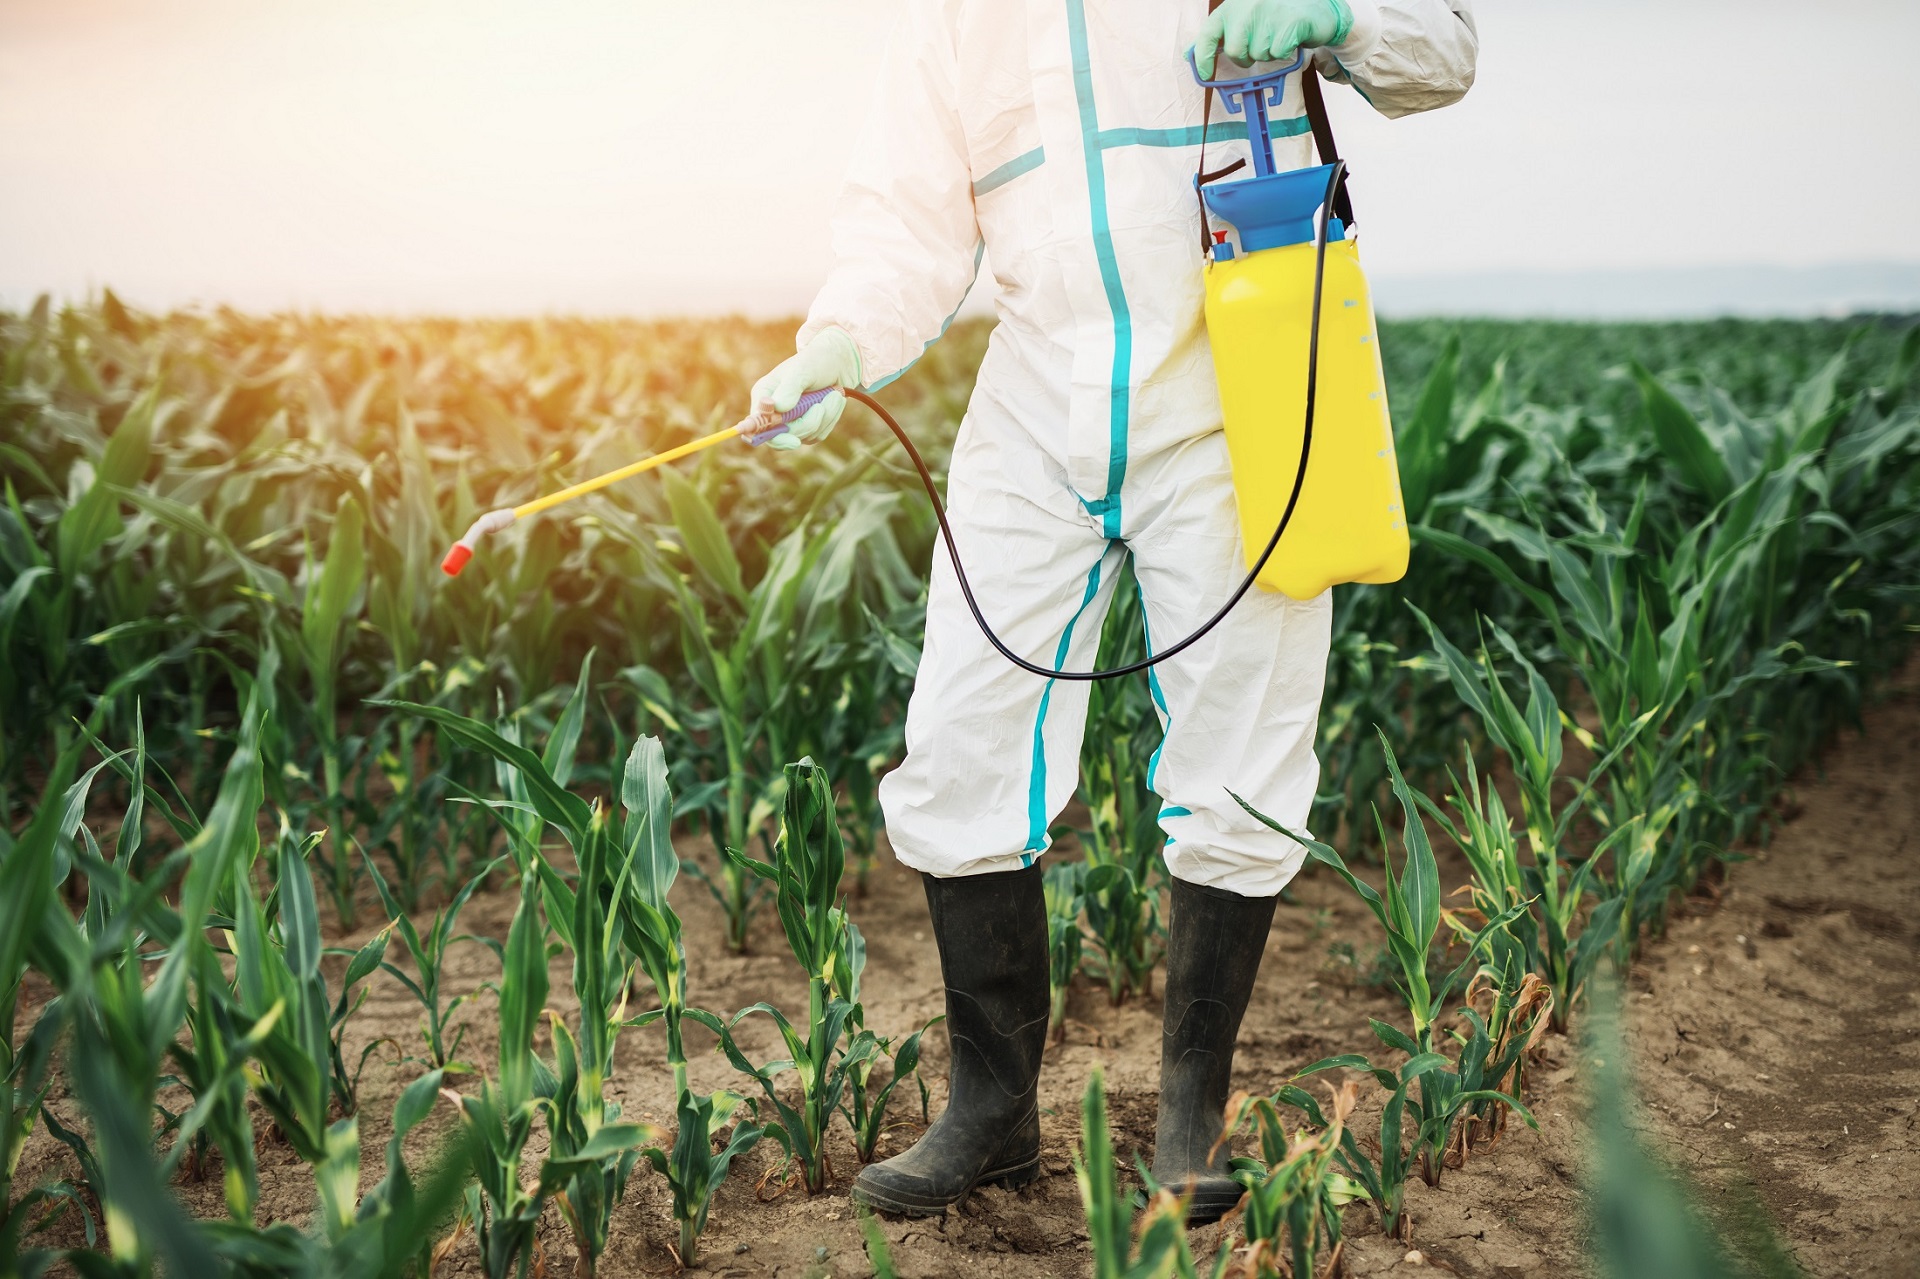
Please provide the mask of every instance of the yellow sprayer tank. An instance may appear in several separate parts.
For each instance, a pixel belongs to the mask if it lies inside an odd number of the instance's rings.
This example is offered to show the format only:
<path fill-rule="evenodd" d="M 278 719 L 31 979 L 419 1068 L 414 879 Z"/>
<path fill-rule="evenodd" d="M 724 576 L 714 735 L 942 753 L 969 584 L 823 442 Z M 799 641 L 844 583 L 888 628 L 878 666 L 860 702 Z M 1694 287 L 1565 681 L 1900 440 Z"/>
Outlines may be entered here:
<path fill-rule="evenodd" d="M 1343 239 L 1326 246 L 1313 440 L 1301 494 L 1286 531 L 1257 584 L 1304 601 L 1339 583 L 1396 581 L 1406 573 L 1410 547 L 1371 299 L 1353 240 Z M 1210 262 L 1206 269 L 1206 312 L 1248 568 L 1259 558 L 1283 513 L 1301 457 L 1316 249 L 1304 241 Z"/>
<path fill-rule="evenodd" d="M 1269 114 L 1283 99 L 1289 76 L 1314 77 L 1303 54 L 1288 65 L 1259 73 L 1221 58 L 1218 79 L 1202 78 L 1190 50 L 1194 78 L 1245 123 L 1254 177 L 1210 184 L 1208 173 L 1195 177 L 1202 199 L 1203 229 L 1211 230 L 1208 213 L 1229 225 L 1208 237 L 1205 307 L 1248 569 L 1254 568 L 1279 524 L 1302 468 L 1318 239 L 1325 238 L 1314 420 L 1299 498 L 1284 534 L 1257 579 L 1259 585 L 1305 601 L 1340 583 L 1397 581 L 1407 570 L 1410 546 L 1371 299 L 1354 240 L 1336 212 L 1351 209 L 1335 197 L 1345 173 L 1341 162 L 1289 171 L 1276 171 Z M 1318 96 L 1304 78 L 1300 82 L 1319 146 L 1333 158 Z"/>

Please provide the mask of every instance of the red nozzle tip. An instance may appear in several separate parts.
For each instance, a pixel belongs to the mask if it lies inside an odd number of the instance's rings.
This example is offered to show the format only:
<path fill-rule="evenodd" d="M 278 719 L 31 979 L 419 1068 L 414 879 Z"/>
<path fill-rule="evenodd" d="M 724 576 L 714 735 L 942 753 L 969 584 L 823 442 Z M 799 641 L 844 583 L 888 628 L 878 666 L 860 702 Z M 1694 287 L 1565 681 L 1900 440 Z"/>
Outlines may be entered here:
<path fill-rule="evenodd" d="M 472 558 L 472 548 L 462 544 L 455 544 L 449 551 L 443 560 L 441 567 L 444 573 L 450 577 L 457 576 Z"/>

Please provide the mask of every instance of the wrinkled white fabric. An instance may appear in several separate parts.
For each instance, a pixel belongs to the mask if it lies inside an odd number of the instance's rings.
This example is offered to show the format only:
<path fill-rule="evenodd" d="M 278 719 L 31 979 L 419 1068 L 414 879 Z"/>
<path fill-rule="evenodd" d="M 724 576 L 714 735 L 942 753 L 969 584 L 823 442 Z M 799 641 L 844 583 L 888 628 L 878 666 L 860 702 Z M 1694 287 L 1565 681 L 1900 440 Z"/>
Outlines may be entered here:
<path fill-rule="evenodd" d="M 1195 174 L 1204 98 L 1183 57 L 1207 11 L 1201 0 L 907 0 L 833 225 L 833 265 L 798 341 L 834 324 L 853 336 L 872 385 L 885 385 L 939 337 L 970 286 L 986 245 L 998 285 L 997 321 L 956 447 L 949 480 L 956 539 L 989 619 L 1013 648 L 1042 663 L 1090 665 L 1121 554 L 1133 554 L 1152 640 L 1182 637 L 1221 604 L 1244 572 L 1204 317 Z M 1180 878 L 1249 895 L 1275 894 L 1298 869 L 1304 850 L 1244 815 L 1229 788 L 1292 829 L 1304 828 L 1319 771 L 1312 749 L 1329 636 L 1329 600 L 1301 604 L 1257 591 L 1212 636 L 1156 670 L 1155 693 L 1168 733 L 1150 782 L 1163 799 L 1169 869 Z M 1047 845 L 1046 828 L 1073 793 L 1087 688 L 1043 679 L 1006 664 L 978 633 L 942 556 L 936 555 L 923 657 L 909 711 L 906 761 L 881 785 L 890 841 L 904 864 L 938 875 L 985 873 L 1028 865 Z M 1318 66 L 1391 116 L 1457 100 L 1472 83 L 1477 43 L 1466 0 L 1349 0 L 1355 17 L 1346 43 L 1314 52 Z M 1275 128 L 1277 165 L 1314 163 L 1298 86 L 1290 80 Z M 1244 127 L 1215 101 L 1206 160 L 1214 168 L 1246 155 Z"/>

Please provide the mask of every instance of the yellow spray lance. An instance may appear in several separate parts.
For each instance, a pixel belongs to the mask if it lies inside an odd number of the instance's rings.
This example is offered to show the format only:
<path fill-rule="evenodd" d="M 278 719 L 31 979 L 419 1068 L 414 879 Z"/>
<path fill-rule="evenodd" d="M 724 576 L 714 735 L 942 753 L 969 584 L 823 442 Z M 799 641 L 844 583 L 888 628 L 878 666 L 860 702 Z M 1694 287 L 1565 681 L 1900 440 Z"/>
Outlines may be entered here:
<path fill-rule="evenodd" d="M 755 447 L 783 433 L 789 425 L 832 393 L 831 388 L 807 393 L 785 414 L 752 414 L 738 424 L 512 508 L 500 508 L 481 515 L 447 553 L 441 567 L 447 576 L 457 576 L 471 559 L 479 539 L 553 507 L 727 441 L 742 438 Z"/>

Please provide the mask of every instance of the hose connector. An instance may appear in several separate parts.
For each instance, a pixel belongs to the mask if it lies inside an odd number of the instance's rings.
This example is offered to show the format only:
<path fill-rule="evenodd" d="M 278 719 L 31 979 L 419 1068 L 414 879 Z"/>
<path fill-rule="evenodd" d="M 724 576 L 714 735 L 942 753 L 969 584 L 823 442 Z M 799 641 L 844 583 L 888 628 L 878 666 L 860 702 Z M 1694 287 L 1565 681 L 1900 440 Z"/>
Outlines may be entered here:
<path fill-rule="evenodd" d="M 517 519 L 513 508 L 501 508 L 486 513 L 476 519 L 465 534 L 450 548 L 441 565 L 443 573 L 450 577 L 458 575 L 472 558 L 477 541 L 487 535 L 510 526 Z"/>

